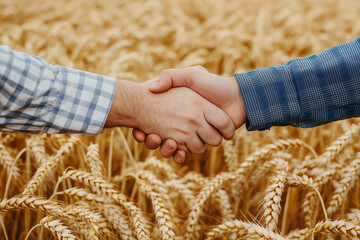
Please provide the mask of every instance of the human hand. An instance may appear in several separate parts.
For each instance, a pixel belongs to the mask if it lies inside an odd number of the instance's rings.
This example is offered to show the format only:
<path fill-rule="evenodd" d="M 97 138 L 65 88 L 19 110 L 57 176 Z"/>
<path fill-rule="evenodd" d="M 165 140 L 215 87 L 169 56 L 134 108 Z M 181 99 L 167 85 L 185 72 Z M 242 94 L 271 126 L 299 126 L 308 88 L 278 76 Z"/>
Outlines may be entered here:
<path fill-rule="evenodd" d="M 235 77 L 224 77 L 209 73 L 205 68 L 199 66 L 182 69 L 175 69 L 163 71 L 157 80 L 150 86 L 150 90 L 157 93 L 166 91 L 172 87 L 176 87 L 185 86 L 195 91 L 211 102 L 213 103 L 225 111 L 231 118 L 236 128 L 238 128 L 245 122 L 247 117 L 243 101 L 241 95 L 240 90 Z M 161 143 L 161 139 L 155 134 L 146 135 L 134 128 L 133 135 L 139 141 L 145 141 L 145 144 L 153 148 L 157 148 Z M 161 154 L 165 157 L 171 156 L 176 151 L 176 142 L 168 138 L 162 145 L 160 149 Z"/>
<path fill-rule="evenodd" d="M 235 129 L 234 125 L 229 116 L 218 107 L 208 101 L 195 92 L 187 88 L 177 88 L 171 89 L 165 93 L 159 94 L 152 93 L 148 90 L 153 81 L 149 81 L 141 84 L 132 82 L 122 81 L 118 81 L 118 87 L 120 92 L 115 94 L 115 98 L 109 114 L 112 119 L 119 119 L 114 123 L 107 121 L 107 126 L 114 126 L 119 125 L 137 128 L 143 132 L 149 134 L 155 133 L 162 139 L 166 139 L 170 138 L 176 140 L 177 148 L 184 151 L 178 158 L 185 158 L 184 153 L 201 153 L 205 150 L 206 144 L 213 146 L 218 146 L 222 140 L 221 134 L 228 139 L 234 135 Z M 119 112 L 115 116 L 113 113 Z"/>

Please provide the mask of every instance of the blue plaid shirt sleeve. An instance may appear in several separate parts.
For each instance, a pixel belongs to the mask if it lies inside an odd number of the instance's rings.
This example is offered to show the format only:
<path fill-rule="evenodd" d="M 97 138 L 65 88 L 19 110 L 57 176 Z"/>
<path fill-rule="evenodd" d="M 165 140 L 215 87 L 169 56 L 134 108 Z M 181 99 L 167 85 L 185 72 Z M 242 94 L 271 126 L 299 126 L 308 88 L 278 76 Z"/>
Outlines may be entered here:
<path fill-rule="evenodd" d="M 247 125 L 247 130 L 263 130 L 268 129 L 272 126 L 280 126 L 289 125 L 301 127 L 311 127 L 337 120 L 360 116 L 360 37 L 353 41 L 333 47 L 319 54 L 303 58 L 296 58 L 283 65 L 261 69 L 235 75 L 238 82 L 245 106 L 248 117 Z"/>
<path fill-rule="evenodd" d="M 74 69 L 58 66 L 53 66 L 47 63 L 44 59 L 24 53 L 13 51 L 9 46 L 0 46 L 0 131 L 15 131 L 31 133 L 45 132 L 50 133 L 84 133 L 89 135 L 98 134 L 102 129 L 106 120 L 115 93 L 116 83 L 116 79 Z"/>

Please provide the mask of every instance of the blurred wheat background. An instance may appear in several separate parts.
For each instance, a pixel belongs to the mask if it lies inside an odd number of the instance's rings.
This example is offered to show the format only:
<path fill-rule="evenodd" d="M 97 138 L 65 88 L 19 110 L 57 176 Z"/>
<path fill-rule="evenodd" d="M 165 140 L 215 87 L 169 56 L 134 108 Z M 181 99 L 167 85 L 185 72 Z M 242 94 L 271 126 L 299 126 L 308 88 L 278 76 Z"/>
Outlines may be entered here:
<path fill-rule="evenodd" d="M 204 154 L 192 157 L 182 166 L 177 166 L 169 159 L 162 159 L 157 151 L 150 151 L 134 140 L 129 129 L 110 129 L 97 136 L 87 137 L 80 135 L 25 135 L 18 133 L 0 133 L 0 239 L 225 239 L 360 239 L 360 127 L 358 119 L 350 119 L 311 129 L 284 127 L 262 132 L 247 132 L 244 127 L 240 128 L 234 138 L 217 148 L 209 148 Z M 360 33 L 360 2 L 356 0 L 255 0 L 251 1 L 229 0 L 106 0 L 59 0 L 55 1 L 37 0 L 0 0 L 0 44 L 10 45 L 14 49 L 43 57 L 51 63 L 140 82 L 156 77 L 163 69 L 202 65 L 211 72 L 226 76 L 259 68 L 286 63 L 290 59 L 318 53 L 335 45 L 355 39 Z"/>

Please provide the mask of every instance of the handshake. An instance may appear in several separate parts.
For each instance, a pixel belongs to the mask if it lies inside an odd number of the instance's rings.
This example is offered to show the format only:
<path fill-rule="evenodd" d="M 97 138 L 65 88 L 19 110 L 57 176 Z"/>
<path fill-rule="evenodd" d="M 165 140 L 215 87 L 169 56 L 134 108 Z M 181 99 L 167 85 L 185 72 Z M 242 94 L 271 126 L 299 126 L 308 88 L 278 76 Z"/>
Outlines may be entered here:
<path fill-rule="evenodd" d="M 118 80 L 115 96 L 104 127 L 124 126 L 134 128 L 133 135 L 137 141 L 144 142 L 149 149 L 155 149 L 160 146 L 160 152 L 163 157 L 173 157 L 175 162 L 180 164 L 192 153 L 199 154 L 205 151 L 206 145 L 217 146 L 221 144 L 222 138 L 231 139 L 236 131 L 247 119 L 244 105 L 238 84 L 235 77 L 224 77 L 209 73 L 206 69 L 200 66 L 196 66 L 183 69 L 164 70 L 159 77 L 143 83 L 137 83 L 128 81 Z"/>

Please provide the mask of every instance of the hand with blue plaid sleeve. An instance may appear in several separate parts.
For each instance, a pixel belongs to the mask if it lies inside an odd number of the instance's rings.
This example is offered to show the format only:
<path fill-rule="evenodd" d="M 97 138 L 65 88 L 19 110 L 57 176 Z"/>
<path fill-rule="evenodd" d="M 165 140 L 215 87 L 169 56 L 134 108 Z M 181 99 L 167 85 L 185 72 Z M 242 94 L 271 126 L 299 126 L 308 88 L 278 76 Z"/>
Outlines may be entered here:
<path fill-rule="evenodd" d="M 224 77 L 209 73 L 206 69 L 200 66 L 199 66 L 182 69 L 172 69 L 163 71 L 157 80 L 150 87 L 150 91 L 158 93 L 164 92 L 173 87 L 187 87 L 193 90 L 223 110 L 231 119 L 236 128 L 239 128 L 246 120 L 246 114 L 240 91 L 235 77 Z M 139 141 L 145 141 L 146 146 L 149 148 L 157 148 L 161 143 L 161 138 L 155 134 L 151 134 L 145 137 L 144 133 L 134 128 L 133 134 L 135 139 Z M 167 139 L 162 145 L 160 149 L 161 154 L 165 157 L 170 157 L 176 151 L 176 142 L 171 139 Z M 174 156 L 175 162 L 180 163 L 184 160 L 176 155 L 180 155 L 178 150 Z"/>
<path fill-rule="evenodd" d="M 150 92 L 149 89 L 154 80 L 139 84 L 134 82 L 119 80 L 112 106 L 105 124 L 106 127 L 123 126 L 136 128 L 148 134 L 156 134 L 159 138 L 164 140 L 170 138 L 176 141 L 176 148 L 180 150 L 174 158 L 180 162 L 190 153 L 200 154 L 205 150 L 206 144 L 213 146 L 218 146 L 222 140 L 222 136 L 229 140 L 234 134 L 235 130 L 234 124 L 226 113 L 218 107 L 188 88 L 173 88 L 164 93 L 160 94 Z"/>

